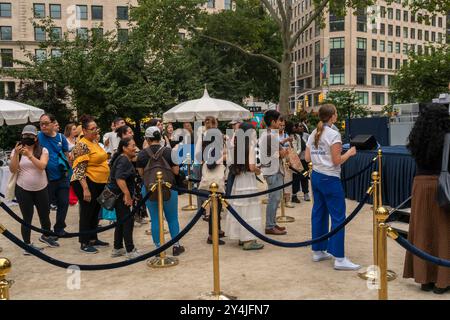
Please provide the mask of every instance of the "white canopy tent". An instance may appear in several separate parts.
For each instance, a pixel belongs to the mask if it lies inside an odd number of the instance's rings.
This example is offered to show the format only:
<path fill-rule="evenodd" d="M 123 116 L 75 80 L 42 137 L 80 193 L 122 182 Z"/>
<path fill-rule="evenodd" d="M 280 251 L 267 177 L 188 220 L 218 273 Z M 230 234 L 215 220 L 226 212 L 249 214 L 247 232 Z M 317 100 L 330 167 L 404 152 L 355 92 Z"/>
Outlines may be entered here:
<path fill-rule="evenodd" d="M 38 122 L 41 115 L 44 114 L 44 110 L 22 103 L 10 100 L 4 100 L 0 99 L 0 126 L 4 124 L 11 125 L 25 124 L 29 122 Z"/>
<path fill-rule="evenodd" d="M 203 120 L 208 116 L 214 116 L 220 121 L 229 121 L 235 119 L 249 119 L 252 117 L 252 113 L 248 110 L 232 102 L 224 100 L 211 98 L 205 88 L 203 97 L 200 99 L 190 100 L 177 105 L 163 114 L 163 118 L 165 122 L 191 122 L 197 120 Z"/>

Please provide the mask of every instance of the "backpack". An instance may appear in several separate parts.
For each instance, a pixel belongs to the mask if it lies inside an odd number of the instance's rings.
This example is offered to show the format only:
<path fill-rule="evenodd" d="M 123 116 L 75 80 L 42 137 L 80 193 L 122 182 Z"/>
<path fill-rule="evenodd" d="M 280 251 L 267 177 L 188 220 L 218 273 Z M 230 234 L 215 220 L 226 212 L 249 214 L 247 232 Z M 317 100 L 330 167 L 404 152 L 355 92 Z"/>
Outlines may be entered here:
<path fill-rule="evenodd" d="M 166 147 L 161 147 L 155 154 L 149 146 L 145 150 L 149 156 L 149 161 L 144 169 L 144 173 L 143 177 L 145 186 L 146 186 L 147 190 L 150 190 L 152 185 L 156 183 L 156 173 L 160 170 L 163 174 L 163 181 L 175 185 L 175 177 L 167 160 L 163 157 L 163 153 Z M 163 186 L 163 200 L 168 201 L 171 195 L 170 191 L 167 187 Z M 152 201 L 158 201 L 158 195 L 157 190 L 150 195 L 149 199 Z"/>

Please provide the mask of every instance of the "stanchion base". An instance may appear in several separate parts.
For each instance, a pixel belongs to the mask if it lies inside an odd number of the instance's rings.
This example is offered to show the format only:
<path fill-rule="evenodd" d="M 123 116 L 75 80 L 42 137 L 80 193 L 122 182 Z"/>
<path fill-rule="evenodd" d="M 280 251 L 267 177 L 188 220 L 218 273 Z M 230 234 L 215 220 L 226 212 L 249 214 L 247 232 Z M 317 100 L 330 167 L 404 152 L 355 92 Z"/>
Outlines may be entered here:
<path fill-rule="evenodd" d="M 183 206 L 182 209 L 184 211 L 193 211 L 198 210 L 198 207 L 195 205 L 185 205 L 187 206 Z"/>
<path fill-rule="evenodd" d="M 295 221 L 295 218 L 288 216 L 280 216 L 276 218 L 276 222 L 283 223 L 290 223 Z"/>
<path fill-rule="evenodd" d="M 237 297 L 225 294 L 222 292 L 221 292 L 218 294 L 217 294 L 213 292 L 209 292 L 207 293 L 203 293 L 199 298 L 199 300 L 237 300 Z"/>
<path fill-rule="evenodd" d="M 264 199 L 260 202 L 262 202 L 262 204 L 268 204 L 268 199 Z"/>
<path fill-rule="evenodd" d="M 377 278 L 377 272 L 374 270 L 369 270 L 367 271 L 358 273 L 358 277 L 362 279 L 367 281 L 368 280 L 374 282 Z M 388 281 L 392 281 L 396 279 L 397 278 L 397 274 L 393 271 L 391 270 L 387 270 L 387 277 Z"/>
<path fill-rule="evenodd" d="M 179 261 L 177 258 L 171 257 L 165 256 L 167 257 L 162 258 L 159 256 L 153 258 L 148 260 L 147 263 L 148 266 L 154 268 L 163 268 L 170 267 L 178 265 Z"/>

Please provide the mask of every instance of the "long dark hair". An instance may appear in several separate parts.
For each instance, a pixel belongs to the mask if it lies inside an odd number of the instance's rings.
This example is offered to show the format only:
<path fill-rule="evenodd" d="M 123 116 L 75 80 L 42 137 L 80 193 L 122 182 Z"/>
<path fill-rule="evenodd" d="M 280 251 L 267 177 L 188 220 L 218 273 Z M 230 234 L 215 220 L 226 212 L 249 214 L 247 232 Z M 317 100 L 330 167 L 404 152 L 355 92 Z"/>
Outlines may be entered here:
<path fill-rule="evenodd" d="M 244 149 L 245 159 L 244 164 L 237 164 L 238 154 L 238 149 L 239 151 L 237 139 L 235 135 L 234 139 L 233 158 L 233 162 L 230 166 L 230 172 L 236 175 L 246 172 L 250 172 L 250 163 L 249 159 L 250 151 L 250 137 L 245 136 L 244 141 Z M 252 124 L 248 123 L 242 123 L 239 128 L 243 130 L 244 134 L 250 130 L 255 129 Z"/>
<path fill-rule="evenodd" d="M 115 130 L 117 131 L 115 131 L 118 137 L 122 139 L 123 137 L 131 127 L 130 127 L 127 125 L 121 127 L 117 129 Z"/>
<path fill-rule="evenodd" d="M 129 146 L 130 142 L 134 140 L 133 138 L 129 137 L 120 140 L 117 150 L 114 154 L 110 162 L 110 166 L 112 167 L 114 163 L 118 158 L 119 156 L 123 154 L 123 148 L 125 148 Z"/>
<path fill-rule="evenodd" d="M 419 116 L 409 136 L 409 141 L 407 146 L 419 167 L 424 168 L 430 168 L 437 169 L 441 167 L 444 140 L 445 134 L 450 132 L 450 120 L 448 108 L 441 104 L 432 103 L 427 106 Z"/>

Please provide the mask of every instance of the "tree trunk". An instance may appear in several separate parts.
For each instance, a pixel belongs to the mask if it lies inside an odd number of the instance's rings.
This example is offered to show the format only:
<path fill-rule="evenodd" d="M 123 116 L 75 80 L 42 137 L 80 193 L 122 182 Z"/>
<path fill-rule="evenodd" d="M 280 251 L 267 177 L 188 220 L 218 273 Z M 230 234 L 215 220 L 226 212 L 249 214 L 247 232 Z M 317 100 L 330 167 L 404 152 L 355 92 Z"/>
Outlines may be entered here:
<path fill-rule="evenodd" d="M 280 80 L 280 91 L 279 106 L 279 110 L 282 115 L 287 115 L 290 113 L 290 109 L 289 98 L 291 89 L 290 82 L 290 73 L 291 59 L 291 55 L 290 51 L 285 49 L 284 52 L 281 64 L 281 68 L 280 73 L 281 73 Z"/>

